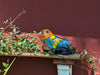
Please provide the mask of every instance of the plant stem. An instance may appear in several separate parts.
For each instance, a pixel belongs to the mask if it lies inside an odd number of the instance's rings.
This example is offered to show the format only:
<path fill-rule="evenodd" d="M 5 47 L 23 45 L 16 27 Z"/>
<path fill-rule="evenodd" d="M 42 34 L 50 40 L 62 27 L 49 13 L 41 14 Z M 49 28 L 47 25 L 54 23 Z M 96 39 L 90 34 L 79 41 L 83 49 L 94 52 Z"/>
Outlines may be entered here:
<path fill-rule="evenodd" d="M 16 57 L 15 57 L 7 69 L 4 73 L 3 75 L 7 75 L 6 74 L 12 65 L 16 59 Z"/>
<path fill-rule="evenodd" d="M 12 26 L 15 21 L 16 20 L 28 10 L 23 10 L 22 12 L 18 14 L 19 15 L 15 17 L 9 24 L 10 25 L 8 25 L 4 28 L 2 32 L 3 32 L 10 26 Z"/>

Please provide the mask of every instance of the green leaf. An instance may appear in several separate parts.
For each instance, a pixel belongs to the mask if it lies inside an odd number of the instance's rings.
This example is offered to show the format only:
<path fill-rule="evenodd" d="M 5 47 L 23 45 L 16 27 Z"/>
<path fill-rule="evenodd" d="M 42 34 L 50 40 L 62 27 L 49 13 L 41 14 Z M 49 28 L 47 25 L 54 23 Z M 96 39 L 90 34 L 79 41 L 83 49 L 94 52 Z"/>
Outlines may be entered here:
<path fill-rule="evenodd" d="M 3 53 L 0 49 L 0 55 L 4 54 Z"/>
<path fill-rule="evenodd" d="M 20 57 L 20 53 L 18 53 L 18 57 Z"/>
<path fill-rule="evenodd" d="M 16 33 L 20 33 L 20 30 L 19 30 L 17 31 L 16 32 Z"/>
<path fill-rule="evenodd" d="M 32 42 L 32 40 L 29 40 L 29 42 Z"/>
<path fill-rule="evenodd" d="M 10 35 L 13 35 L 12 31 L 11 33 L 10 31 Z"/>
<path fill-rule="evenodd" d="M 84 50 L 84 54 L 87 55 L 88 54 L 87 50 Z"/>
<path fill-rule="evenodd" d="M 44 52 L 43 51 L 43 55 L 46 55 L 48 53 Z"/>
<path fill-rule="evenodd" d="M 97 69 L 97 67 L 93 67 L 93 70 Z"/>
<path fill-rule="evenodd" d="M 18 27 L 16 27 L 16 29 L 21 29 Z"/>
<path fill-rule="evenodd" d="M 22 43 L 23 42 L 18 42 L 19 47 Z"/>
<path fill-rule="evenodd" d="M 4 24 L 8 23 L 8 19 L 5 21 L 3 21 L 3 25 Z"/>
<path fill-rule="evenodd" d="M 13 29 L 14 34 L 16 34 L 16 28 Z"/>
<path fill-rule="evenodd" d="M 72 47 L 72 50 L 76 48 L 77 47 Z"/>
<path fill-rule="evenodd" d="M 88 63 L 92 65 L 93 63 L 93 61 L 89 61 Z"/>
<path fill-rule="evenodd" d="M 9 64 L 8 64 L 4 62 L 2 62 L 3 66 L 6 68 L 7 68 Z"/>
<path fill-rule="evenodd" d="M 4 29 L 2 26 L 0 29 Z"/>
<path fill-rule="evenodd" d="M 80 51 L 76 50 L 76 54 L 79 54 L 79 52 Z"/>
<path fill-rule="evenodd" d="M 7 50 L 5 49 L 3 49 L 2 52 L 7 52 Z"/>
<path fill-rule="evenodd" d="M 0 70 L 0 74 L 3 74 L 4 71 Z"/>
<path fill-rule="evenodd" d="M 21 48 L 18 48 L 18 51 L 21 52 Z"/>
<path fill-rule="evenodd" d="M 37 32 L 35 31 L 32 32 L 35 34 L 37 34 Z"/>
<path fill-rule="evenodd" d="M 83 59 L 83 61 L 88 61 L 88 59 Z"/>
<path fill-rule="evenodd" d="M 83 55 L 83 52 L 79 53 L 82 55 Z"/>
<path fill-rule="evenodd" d="M 9 59 L 7 59 L 7 64 L 9 64 Z"/>
<path fill-rule="evenodd" d="M 81 57 L 77 60 L 81 61 Z"/>
<path fill-rule="evenodd" d="M 93 58 L 89 58 L 88 63 L 93 64 Z"/>
<path fill-rule="evenodd" d="M 82 56 L 83 57 L 84 57 L 88 54 L 87 50 L 84 50 L 84 52 Z"/>

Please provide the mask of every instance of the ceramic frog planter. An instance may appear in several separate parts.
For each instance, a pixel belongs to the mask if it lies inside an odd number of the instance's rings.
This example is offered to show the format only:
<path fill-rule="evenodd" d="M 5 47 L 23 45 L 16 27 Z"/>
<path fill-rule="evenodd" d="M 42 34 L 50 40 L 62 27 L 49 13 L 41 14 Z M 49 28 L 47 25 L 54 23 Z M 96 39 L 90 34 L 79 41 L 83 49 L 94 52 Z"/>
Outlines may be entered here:
<path fill-rule="evenodd" d="M 66 55 L 67 54 L 71 54 L 72 45 L 71 44 L 68 40 L 63 39 L 55 35 L 48 29 L 43 29 L 45 30 L 41 30 L 39 33 L 39 38 L 44 42 L 45 46 L 46 46 L 55 54 L 62 54 Z"/>

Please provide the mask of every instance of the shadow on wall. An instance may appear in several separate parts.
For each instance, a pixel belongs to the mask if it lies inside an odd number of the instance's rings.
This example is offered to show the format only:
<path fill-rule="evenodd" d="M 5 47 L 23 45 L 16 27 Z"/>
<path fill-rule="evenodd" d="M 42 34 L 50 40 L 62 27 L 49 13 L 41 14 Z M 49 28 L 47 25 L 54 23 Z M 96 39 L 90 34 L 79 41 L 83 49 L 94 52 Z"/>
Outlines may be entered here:
<path fill-rule="evenodd" d="M 73 75 L 95 75 L 93 70 L 89 70 L 89 67 L 87 65 L 88 63 L 87 62 L 83 64 L 81 63 L 83 62 L 76 61 L 74 65 L 73 63 L 73 68 L 72 69 L 73 73 L 72 71 Z M 77 69 L 76 70 L 76 68 L 77 68 Z"/>

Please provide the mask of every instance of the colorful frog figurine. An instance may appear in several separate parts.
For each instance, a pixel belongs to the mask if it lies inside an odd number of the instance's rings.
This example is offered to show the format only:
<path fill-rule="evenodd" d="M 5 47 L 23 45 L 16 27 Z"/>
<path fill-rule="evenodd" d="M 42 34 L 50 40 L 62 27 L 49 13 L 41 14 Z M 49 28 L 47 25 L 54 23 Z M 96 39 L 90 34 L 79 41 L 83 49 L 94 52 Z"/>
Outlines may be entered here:
<path fill-rule="evenodd" d="M 62 54 L 67 55 L 65 54 L 70 54 L 70 51 L 72 47 L 71 43 L 67 40 L 62 39 L 59 37 L 55 35 L 48 29 L 45 29 L 39 32 L 39 37 L 47 46 L 54 54 Z"/>

